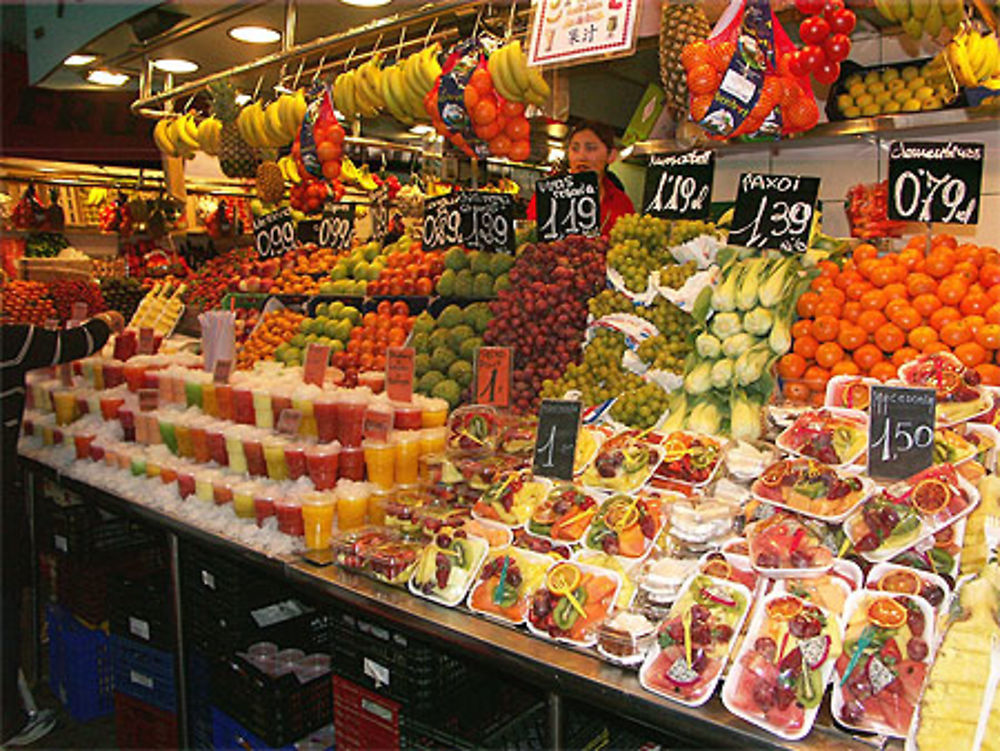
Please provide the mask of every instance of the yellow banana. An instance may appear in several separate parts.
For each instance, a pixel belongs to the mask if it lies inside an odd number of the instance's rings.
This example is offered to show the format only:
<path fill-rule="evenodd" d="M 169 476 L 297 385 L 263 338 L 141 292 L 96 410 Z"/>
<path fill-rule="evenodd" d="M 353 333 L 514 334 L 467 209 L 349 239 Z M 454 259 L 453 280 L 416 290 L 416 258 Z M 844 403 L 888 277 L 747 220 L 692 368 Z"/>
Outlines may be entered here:
<path fill-rule="evenodd" d="M 910 16 L 913 18 L 923 21 L 930 13 L 931 6 L 937 7 L 937 4 L 931 0 L 911 0 L 909 4 Z"/>
<path fill-rule="evenodd" d="M 440 50 L 440 42 L 435 43 L 423 49 L 419 54 L 419 59 L 420 63 L 419 68 L 422 84 L 422 88 L 425 92 L 429 91 L 433 88 L 442 72 L 438 57 Z"/>
<path fill-rule="evenodd" d="M 957 81 L 963 86 L 975 86 L 977 82 L 974 72 L 970 64 L 966 47 L 964 43 L 964 39 L 960 37 L 956 37 L 947 45 L 946 50 L 949 64 Z"/>
<path fill-rule="evenodd" d="M 174 131 L 179 139 L 179 143 L 183 145 L 184 150 L 193 151 L 197 150 L 199 146 L 197 139 L 197 132 L 190 113 L 182 116 L 176 119 Z"/>
<path fill-rule="evenodd" d="M 886 19 L 893 22 L 897 20 L 894 15 L 892 9 L 892 3 L 888 0 L 874 0 L 875 7 L 880 14 Z"/>
<path fill-rule="evenodd" d="M 177 150 L 169 134 L 170 120 L 166 119 L 159 120 L 154 128 L 153 135 L 154 142 L 159 150 L 166 155 L 174 157 L 178 156 Z"/>
<path fill-rule="evenodd" d="M 512 101 L 523 101 L 523 97 L 516 89 L 515 85 L 506 78 L 506 66 L 504 63 L 504 56 L 509 48 L 501 47 L 490 55 L 487 62 L 487 67 L 496 90 L 506 99 Z"/>
<path fill-rule="evenodd" d="M 284 132 L 283 124 L 281 119 L 280 100 L 276 100 L 267 106 L 264 112 L 264 116 L 262 121 L 264 133 L 269 146 L 280 146 L 287 143 Z"/>
<path fill-rule="evenodd" d="M 537 67 L 529 67 L 528 70 L 530 87 L 532 92 L 543 101 L 548 99 L 551 94 L 551 90 L 548 84 Z"/>
<path fill-rule="evenodd" d="M 923 20 L 923 29 L 926 34 L 932 38 L 936 38 L 943 26 L 944 22 L 943 15 L 937 3 L 928 3 L 929 9 L 926 16 Z"/>

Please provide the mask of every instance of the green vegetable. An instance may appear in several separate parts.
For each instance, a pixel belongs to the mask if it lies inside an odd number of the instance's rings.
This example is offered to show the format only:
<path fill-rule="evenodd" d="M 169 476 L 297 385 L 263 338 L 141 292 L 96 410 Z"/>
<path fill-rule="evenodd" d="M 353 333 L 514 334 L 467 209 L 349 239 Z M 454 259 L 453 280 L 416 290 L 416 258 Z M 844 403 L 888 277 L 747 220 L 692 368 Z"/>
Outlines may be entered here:
<path fill-rule="evenodd" d="M 712 299 L 712 308 L 717 311 L 727 312 L 736 310 L 737 297 L 738 287 L 740 279 L 740 267 L 736 265 L 732 265 L 728 267 L 725 279 L 717 286 L 713 292 Z"/>
<path fill-rule="evenodd" d="M 757 336 L 764 336 L 770 331 L 774 322 L 773 314 L 767 309 L 762 307 L 757 307 L 746 314 L 743 319 L 742 324 L 746 331 Z"/>
<path fill-rule="evenodd" d="M 771 329 L 768 341 L 769 346 L 772 352 L 777 355 L 782 355 L 788 352 L 791 347 L 791 322 L 786 318 L 779 318 L 774 323 Z"/>
<path fill-rule="evenodd" d="M 750 334 L 746 333 L 738 333 L 723 340 L 722 349 L 724 355 L 729 358 L 736 358 L 751 349 L 757 342 L 756 338 Z"/>
<path fill-rule="evenodd" d="M 786 283 L 793 281 L 796 270 L 796 262 L 792 257 L 788 257 L 778 262 L 772 269 L 766 281 L 761 286 L 759 292 L 759 300 L 761 305 L 771 309 L 782 300 L 785 291 Z"/>
<path fill-rule="evenodd" d="M 712 320 L 711 327 L 712 333 L 721 340 L 724 340 L 730 336 L 741 333 L 743 330 L 739 314 L 734 312 L 724 312 L 715 314 Z"/>
<path fill-rule="evenodd" d="M 722 345 L 718 337 L 706 332 L 699 335 L 695 341 L 695 348 L 700 357 L 713 359 L 719 357 Z"/>
<path fill-rule="evenodd" d="M 721 432 L 724 419 L 722 412 L 712 400 L 706 399 L 698 402 L 691 410 L 687 418 L 687 426 L 690 430 L 711 435 Z"/>
<path fill-rule="evenodd" d="M 740 390 L 734 390 L 730 403 L 730 429 L 732 437 L 739 440 L 757 440 L 763 433 L 761 404 Z"/>
<path fill-rule="evenodd" d="M 733 360 L 728 358 L 719 360 L 712 366 L 711 375 L 711 383 L 714 388 L 719 389 L 724 389 L 729 385 L 733 374 Z"/>
<path fill-rule="evenodd" d="M 684 377 L 684 389 L 688 394 L 697 395 L 703 394 L 712 387 L 711 378 L 712 362 L 705 361 L 700 363 Z"/>
<path fill-rule="evenodd" d="M 748 386 L 756 382 L 764 373 L 771 355 L 770 350 L 765 346 L 759 345 L 745 351 L 739 357 L 734 368 L 734 372 L 740 385 Z"/>
<path fill-rule="evenodd" d="M 687 410 L 687 397 L 683 391 L 675 391 L 670 396 L 668 407 L 669 412 L 668 416 L 664 421 L 661 427 L 664 433 L 683 429 Z"/>
<path fill-rule="evenodd" d="M 765 273 L 769 262 L 766 258 L 755 258 L 746 262 L 741 277 L 741 282 L 737 294 L 737 309 L 744 311 L 749 311 L 757 305 L 760 280 Z"/>

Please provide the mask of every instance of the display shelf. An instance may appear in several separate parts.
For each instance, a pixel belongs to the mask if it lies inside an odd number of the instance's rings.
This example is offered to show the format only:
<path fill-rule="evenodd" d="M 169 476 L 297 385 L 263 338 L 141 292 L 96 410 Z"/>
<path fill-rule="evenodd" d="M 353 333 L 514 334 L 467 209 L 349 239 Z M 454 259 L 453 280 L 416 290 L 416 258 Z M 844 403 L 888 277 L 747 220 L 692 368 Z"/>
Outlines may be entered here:
<path fill-rule="evenodd" d="M 781 150 L 810 148 L 844 143 L 850 140 L 875 140 L 941 134 L 952 134 L 977 128 L 1000 117 L 1000 103 L 977 107 L 868 117 L 822 123 L 801 136 L 774 141 L 742 142 L 723 142 L 709 141 L 698 146 L 730 154 L 751 153 L 763 150 Z M 637 141 L 625 160 L 642 164 L 648 156 L 678 152 L 690 149 L 691 145 L 681 145 L 672 139 Z"/>
<path fill-rule="evenodd" d="M 447 648 L 527 679 L 555 694 L 576 699 L 707 746 L 770 749 L 803 749 L 819 751 L 869 751 L 880 748 L 899 750 L 901 744 L 878 737 L 854 736 L 834 728 L 827 711 L 804 741 L 786 742 L 755 727 L 726 712 L 718 696 L 701 708 L 689 708 L 654 695 L 641 687 L 635 672 L 613 666 L 589 652 L 548 643 L 516 629 L 474 616 L 462 609 L 445 608 L 332 565 L 320 568 L 295 557 L 272 557 L 196 527 L 174 517 L 75 480 L 38 461 L 21 457 L 23 468 L 34 475 L 47 478 L 105 508 L 146 522 L 271 574 L 278 574 L 301 591 L 383 617 L 402 627 L 439 642 Z"/>

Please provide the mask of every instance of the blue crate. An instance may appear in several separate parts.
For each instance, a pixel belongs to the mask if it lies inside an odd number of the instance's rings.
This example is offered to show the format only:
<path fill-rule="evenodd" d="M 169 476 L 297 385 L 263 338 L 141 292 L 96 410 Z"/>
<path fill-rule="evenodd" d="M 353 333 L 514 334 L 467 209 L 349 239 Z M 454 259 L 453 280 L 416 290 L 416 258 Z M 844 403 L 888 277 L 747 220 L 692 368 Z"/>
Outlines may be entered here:
<path fill-rule="evenodd" d="M 251 732 L 218 708 L 213 706 L 211 710 L 212 724 L 212 748 L 222 751 L 229 751 L 233 749 L 242 749 L 246 751 L 295 751 L 298 744 L 306 740 L 314 741 L 310 747 L 319 747 L 324 748 L 328 751 L 333 751 L 336 745 L 332 741 L 333 734 L 332 725 L 313 732 L 295 743 L 280 747 L 273 747 Z"/>
<path fill-rule="evenodd" d="M 112 635 L 110 638 L 115 690 L 169 712 L 175 711 L 177 702 L 173 653 L 159 650 L 120 636 Z"/>
<path fill-rule="evenodd" d="M 89 628 L 81 623 L 66 610 L 54 604 L 48 604 L 46 611 L 49 640 L 49 681 L 51 689 L 77 722 L 84 722 L 111 714 L 113 710 L 113 674 L 107 634 L 102 630 Z"/>

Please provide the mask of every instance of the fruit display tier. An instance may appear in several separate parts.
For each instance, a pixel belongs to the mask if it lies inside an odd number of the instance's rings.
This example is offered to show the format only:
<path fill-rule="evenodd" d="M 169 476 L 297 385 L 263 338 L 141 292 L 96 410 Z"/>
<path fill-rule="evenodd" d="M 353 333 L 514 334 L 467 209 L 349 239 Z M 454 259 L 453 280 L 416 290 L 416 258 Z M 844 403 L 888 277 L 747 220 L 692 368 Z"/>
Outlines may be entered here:
<path fill-rule="evenodd" d="M 502 672 L 520 677 L 549 691 L 550 701 L 565 696 L 638 721 L 693 744 L 768 749 L 797 749 L 801 751 L 864 751 L 879 748 L 875 743 L 828 727 L 819 727 L 803 741 L 788 743 L 742 721 L 727 712 L 717 698 L 698 708 L 689 708 L 643 690 L 634 672 L 608 665 L 596 656 L 537 639 L 523 632 L 396 591 L 333 566 L 319 567 L 288 557 L 266 555 L 249 546 L 201 528 L 144 504 L 142 500 L 104 491 L 74 479 L 48 465 L 22 456 L 30 481 L 38 486 L 45 479 L 84 496 L 107 511 L 121 513 L 164 531 L 181 546 L 196 544 L 247 569 L 284 577 L 288 584 L 315 598 L 373 614 L 439 644 L 443 650 L 471 655 Z"/>

